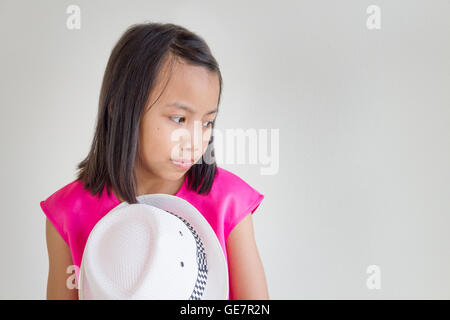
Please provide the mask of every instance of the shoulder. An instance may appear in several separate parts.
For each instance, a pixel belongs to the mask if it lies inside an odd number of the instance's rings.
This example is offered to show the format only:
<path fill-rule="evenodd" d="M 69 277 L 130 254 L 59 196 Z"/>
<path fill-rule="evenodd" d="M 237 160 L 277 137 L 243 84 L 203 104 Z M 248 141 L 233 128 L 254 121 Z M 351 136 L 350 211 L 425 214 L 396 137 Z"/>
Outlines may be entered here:
<path fill-rule="evenodd" d="M 67 244 L 69 244 L 69 236 L 67 232 L 67 221 L 70 217 L 73 206 L 80 193 L 80 183 L 76 181 L 72 181 L 54 192 L 44 200 L 40 201 L 40 206 L 45 215 L 55 228 Z"/>
<path fill-rule="evenodd" d="M 93 208 L 114 202 L 112 194 L 108 195 L 105 187 L 100 194 L 94 195 L 84 185 L 82 181 L 75 180 L 62 187 L 52 194 L 45 200 L 41 201 L 41 205 L 58 209 L 62 212 L 67 212 L 67 210 L 78 211 L 81 209 Z"/>
<path fill-rule="evenodd" d="M 91 230 L 98 221 L 113 208 L 119 203 L 115 200 L 110 192 L 109 195 L 104 187 L 100 194 L 93 195 L 89 189 L 85 188 L 83 182 L 75 180 L 62 187 L 52 194 L 45 200 L 40 202 L 42 210 L 53 225 L 71 249 L 73 261 L 75 265 L 80 265 L 84 247 Z"/>
<path fill-rule="evenodd" d="M 223 215 L 225 239 L 227 239 L 228 235 L 241 220 L 249 214 L 254 213 L 264 198 L 264 195 L 236 174 L 223 168 L 219 168 L 213 186 L 212 191 L 219 204 L 218 207 L 221 208 L 221 214 Z"/>
<path fill-rule="evenodd" d="M 236 196 L 247 196 L 253 194 L 256 190 L 248 183 L 243 179 L 236 174 L 228 170 L 218 167 L 217 168 L 217 173 L 214 182 L 213 186 L 215 192 L 218 192 L 228 194 L 232 194 Z"/>
<path fill-rule="evenodd" d="M 80 230 L 85 228 L 79 224 L 88 224 L 92 222 L 107 209 L 114 205 L 113 201 L 109 198 L 105 196 L 105 189 L 100 197 L 92 195 L 88 189 L 84 188 L 83 182 L 75 180 L 67 184 L 56 191 L 44 200 L 40 202 L 41 209 L 59 232 L 67 243 L 74 229 Z"/>
<path fill-rule="evenodd" d="M 72 181 L 59 189 L 53 193 L 44 200 L 40 202 L 41 206 L 47 209 L 56 210 L 59 212 L 63 212 L 77 199 L 80 194 L 80 182 L 76 181 Z"/>
<path fill-rule="evenodd" d="M 83 187 L 83 183 L 75 180 L 67 184 L 56 191 L 52 194 L 45 200 L 41 201 L 41 205 L 47 209 L 55 211 L 61 214 L 67 212 L 67 210 L 75 208 L 80 206 L 82 202 L 83 198 L 87 198 L 89 194 L 89 191 Z"/>

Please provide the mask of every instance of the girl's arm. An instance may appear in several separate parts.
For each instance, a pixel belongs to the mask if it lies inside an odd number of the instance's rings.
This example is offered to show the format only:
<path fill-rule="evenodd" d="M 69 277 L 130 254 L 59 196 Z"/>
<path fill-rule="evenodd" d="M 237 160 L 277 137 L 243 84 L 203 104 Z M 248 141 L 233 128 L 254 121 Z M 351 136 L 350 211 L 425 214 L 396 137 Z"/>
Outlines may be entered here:
<path fill-rule="evenodd" d="M 50 300 L 56 299 L 73 300 L 78 300 L 78 289 L 70 289 L 66 286 L 66 282 L 70 274 L 66 273 L 67 267 L 73 264 L 70 249 L 67 244 L 47 217 L 46 222 L 46 238 L 49 260 L 49 270 L 47 288 L 47 299 Z"/>
<path fill-rule="evenodd" d="M 267 285 L 262 263 L 258 252 L 254 236 L 254 232 L 252 218 L 252 214 L 249 214 L 239 222 L 233 229 L 228 237 L 226 244 L 228 259 L 230 283 L 230 300 L 258 300 L 269 299 Z"/>

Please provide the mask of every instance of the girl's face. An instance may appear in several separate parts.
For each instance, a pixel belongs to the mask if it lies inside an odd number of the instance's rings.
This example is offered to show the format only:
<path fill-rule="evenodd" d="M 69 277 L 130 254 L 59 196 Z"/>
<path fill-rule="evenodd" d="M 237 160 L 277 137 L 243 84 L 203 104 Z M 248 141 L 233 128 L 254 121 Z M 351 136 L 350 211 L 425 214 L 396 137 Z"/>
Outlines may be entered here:
<path fill-rule="evenodd" d="M 137 176 L 139 180 L 148 178 L 155 179 L 177 181 L 183 179 L 190 166 L 183 169 L 176 165 L 173 160 L 195 163 L 200 159 L 207 148 L 212 132 L 212 122 L 216 118 L 220 88 L 219 79 L 217 74 L 208 70 L 204 67 L 190 65 L 178 59 L 173 67 L 169 82 L 165 76 L 163 81 L 158 81 L 158 85 L 152 92 L 149 99 L 149 104 L 145 110 L 153 103 L 149 110 L 141 118 L 138 148 L 135 166 Z M 168 83 L 162 95 L 163 86 Z M 166 74 L 164 67 L 162 74 Z M 155 101 L 161 93 L 159 100 Z"/>

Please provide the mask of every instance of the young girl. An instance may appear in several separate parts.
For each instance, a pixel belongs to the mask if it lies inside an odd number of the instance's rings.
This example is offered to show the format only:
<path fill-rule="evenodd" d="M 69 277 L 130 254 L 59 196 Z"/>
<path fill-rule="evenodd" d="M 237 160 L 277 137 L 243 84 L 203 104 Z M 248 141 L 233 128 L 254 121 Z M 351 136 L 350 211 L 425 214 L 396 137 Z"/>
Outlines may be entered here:
<path fill-rule="evenodd" d="M 78 288 L 69 285 L 70 270 L 75 269 L 77 279 L 83 251 L 90 231 L 101 218 L 121 202 L 136 203 L 136 197 L 144 194 L 165 193 L 181 197 L 195 206 L 212 226 L 224 251 L 229 270 L 229 299 L 269 299 L 264 271 L 255 242 L 251 215 L 258 207 L 264 196 L 236 175 L 217 166 L 214 160 L 207 156 L 214 154 L 212 132 L 218 112 L 222 87 L 222 77 L 217 63 L 208 46 L 202 38 L 182 27 L 172 24 L 147 23 L 130 26 L 113 49 L 105 71 L 99 102 L 98 118 L 94 137 L 90 152 L 78 166 L 79 172 L 76 180 L 59 189 L 40 204 L 46 216 L 46 234 L 49 259 L 49 270 L 47 290 L 47 299 L 78 299 Z"/>

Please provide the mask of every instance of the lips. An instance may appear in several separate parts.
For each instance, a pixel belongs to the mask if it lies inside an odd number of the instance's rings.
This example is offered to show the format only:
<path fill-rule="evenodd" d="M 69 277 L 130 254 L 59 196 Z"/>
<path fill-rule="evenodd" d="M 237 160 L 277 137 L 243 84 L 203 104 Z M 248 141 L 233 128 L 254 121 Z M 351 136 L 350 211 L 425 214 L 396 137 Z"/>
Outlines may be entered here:
<path fill-rule="evenodd" d="M 172 161 L 186 165 L 191 165 L 193 164 L 193 160 L 180 160 L 172 159 Z"/>
<path fill-rule="evenodd" d="M 193 162 L 194 161 L 188 161 L 184 160 L 178 161 L 180 160 L 171 160 L 174 165 L 178 168 L 182 170 L 189 170 L 191 166 L 192 168 Z"/>

